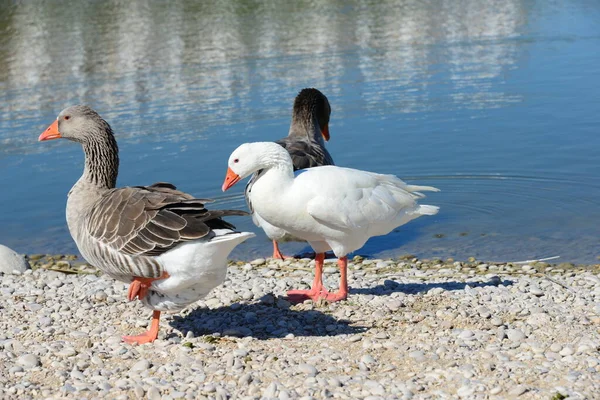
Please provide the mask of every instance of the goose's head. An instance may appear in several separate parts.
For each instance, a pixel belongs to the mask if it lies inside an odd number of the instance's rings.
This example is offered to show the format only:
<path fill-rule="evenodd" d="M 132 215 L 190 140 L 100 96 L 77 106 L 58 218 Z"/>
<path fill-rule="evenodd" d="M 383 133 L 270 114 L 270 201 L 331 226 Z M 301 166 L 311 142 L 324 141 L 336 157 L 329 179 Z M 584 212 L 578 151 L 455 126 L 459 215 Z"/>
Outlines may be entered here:
<path fill-rule="evenodd" d="M 112 130 L 106 121 L 95 111 L 89 107 L 84 105 L 76 105 L 67 108 L 60 112 L 57 118 L 38 138 L 39 141 L 44 141 L 63 138 L 84 144 L 94 141 L 100 137 L 105 138 L 112 135 Z"/>
<path fill-rule="evenodd" d="M 293 166 L 291 158 L 286 150 L 281 146 L 273 142 L 255 142 L 253 143 L 246 143 L 241 145 L 230 155 L 228 163 L 228 168 L 225 180 L 222 186 L 222 190 L 225 191 L 241 180 L 260 170 L 267 169 L 277 166 L 281 166 L 289 169 L 292 174 Z"/>
<path fill-rule="evenodd" d="M 314 88 L 306 88 L 301 90 L 295 99 L 293 107 L 292 119 L 292 123 L 290 127 L 290 136 L 304 137 L 308 135 L 321 135 L 325 141 L 329 141 L 330 137 L 328 124 L 330 119 L 331 109 L 328 99 L 322 92 Z M 312 126 L 315 121 L 318 125 L 318 132 L 313 132 Z"/>

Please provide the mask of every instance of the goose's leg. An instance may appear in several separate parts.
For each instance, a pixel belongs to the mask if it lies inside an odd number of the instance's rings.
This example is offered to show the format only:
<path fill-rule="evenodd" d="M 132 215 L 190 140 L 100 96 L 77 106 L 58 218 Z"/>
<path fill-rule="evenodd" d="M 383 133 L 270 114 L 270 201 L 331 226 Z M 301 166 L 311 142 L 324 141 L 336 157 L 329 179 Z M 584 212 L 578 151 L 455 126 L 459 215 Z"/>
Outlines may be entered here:
<path fill-rule="evenodd" d="M 165 279 L 169 278 L 169 274 L 165 271 L 159 278 L 148 278 L 134 277 L 130 285 L 128 292 L 128 300 L 131 301 L 137 297 L 141 300 L 146 296 L 149 289 L 153 281 Z"/>
<path fill-rule="evenodd" d="M 140 335 L 132 336 L 123 336 L 123 341 L 130 344 L 139 344 L 150 343 L 157 339 L 159 328 L 159 323 L 161 312 L 156 310 L 152 312 L 153 314 L 150 327 L 148 331 Z"/>
<path fill-rule="evenodd" d="M 338 265 L 340 269 L 340 286 L 338 291 L 334 293 L 328 293 L 322 297 L 328 301 L 333 302 L 344 300 L 346 299 L 348 295 L 347 272 L 347 256 L 338 258 Z"/>
<path fill-rule="evenodd" d="M 282 260 L 290 258 L 292 258 L 288 256 L 284 256 L 281 252 L 279 248 L 278 243 L 276 240 L 273 240 L 273 254 L 272 258 L 275 259 L 280 259 Z"/>
<path fill-rule="evenodd" d="M 299 303 L 309 299 L 316 301 L 320 298 L 324 298 L 328 293 L 327 289 L 323 286 L 322 279 L 322 273 L 324 258 L 324 253 L 318 253 L 315 258 L 315 275 L 312 286 L 310 290 L 291 290 L 286 293 L 290 302 L 295 303 Z"/>

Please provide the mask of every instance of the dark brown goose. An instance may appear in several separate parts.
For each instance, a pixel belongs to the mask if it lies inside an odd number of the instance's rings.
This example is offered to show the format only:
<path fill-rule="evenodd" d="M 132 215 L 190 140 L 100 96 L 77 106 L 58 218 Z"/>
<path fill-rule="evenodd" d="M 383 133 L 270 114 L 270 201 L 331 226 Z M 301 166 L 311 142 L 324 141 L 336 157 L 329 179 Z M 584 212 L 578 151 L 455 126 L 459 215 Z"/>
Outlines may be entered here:
<path fill-rule="evenodd" d="M 318 90 L 313 88 L 306 88 L 301 90 L 295 99 L 293 107 L 292 118 L 288 136 L 275 142 L 287 150 L 293 161 L 294 171 L 319 166 L 334 165 L 334 161 L 325 147 L 325 142 L 330 138 L 328 126 L 331 112 L 331 108 L 326 96 Z M 287 234 L 283 229 L 274 226 L 265 221 L 253 208 L 249 199 L 252 186 L 262 171 L 260 171 L 252 176 L 245 189 L 245 196 L 255 224 L 263 229 L 265 233 L 273 242 L 273 258 L 284 259 L 277 242 L 283 239 L 292 239 L 291 235 Z"/>
<path fill-rule="evenodd" d="M 220 217 L 248 214 L 238 210 L 207 210 L 204 205 L 209 199 L 197 199 L 167 183 L 157 183 L 150 186 L 115 188 L 119 163 L 117 144 L 110 125 L 89 107 L 78 105 L 63 110 L 55 121 L 39 137 L 40 141 L 64 138 L 80 143 L 85 153 L 84 173 L 69 192 L 66 209 L 66 216 L 69 230 L 82 256 L 89 262 L 113 278 L 130 284 L 128 297 L 131 301 L 137 297 L 148 307 L 154 310 L 151 327 L 146 333 L 138 336 L 125 336 L 124 341 L 131 343 L 145 343 L 154 341 L 158 334 L 160 311 L 177 311 L 205 296 L 211 290 L 222 283 L 226 276 L 227 258 L 234 247 L 255 234 L 248 232 L 236 232 L 234 227 Z"/>

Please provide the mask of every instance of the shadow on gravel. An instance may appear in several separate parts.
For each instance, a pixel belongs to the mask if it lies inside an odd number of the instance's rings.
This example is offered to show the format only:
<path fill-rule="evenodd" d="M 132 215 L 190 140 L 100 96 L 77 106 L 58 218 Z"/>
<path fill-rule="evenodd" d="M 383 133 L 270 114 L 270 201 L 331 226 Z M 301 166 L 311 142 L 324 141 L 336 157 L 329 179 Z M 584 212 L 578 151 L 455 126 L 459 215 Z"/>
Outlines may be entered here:
<path fill-rule="evenodd" d="M 366 331 L 368 327 L 351 326 L 349 321 L 335 318 L 318 310 L 290 310 L 289 303 L 267 296 L 267 302 L 262 301 L 258 303 L 248 304 L 235 304 L 215 309 L 199 308 L 184 316 L 175 315 L 169 324 L 185 336 L 190 330 L 195 336 L 208 335 L 218 333 L 223 336 L 245 337 L 249 336 L 262 340 L 274 338 L 283 338 L 290 333 L 297 337 L 308 336 L 334 336 L 360 333 Z"/>
<path fill-rule="evenodd" d="M 510 280 L 491 279 L 491 280 L 484 282 L 460 282 L 456 281 L 448 282 L 422 283 L 401 283 L 391 280 L 384 281 L 384 284 L 369 288 L 349 288 L 349 293 L 352 294 L 386 295 L 396 292 L 401 292 L 407 294 L 416 294 L 429 291 L 430 289 L 441 288 L 447 291 L 464 290 L 467 285 L 472 288 L 476 287 L 495 286 L 503 285 L 506 286 L 510 286 L 514 284 L 514 282 Z"/>

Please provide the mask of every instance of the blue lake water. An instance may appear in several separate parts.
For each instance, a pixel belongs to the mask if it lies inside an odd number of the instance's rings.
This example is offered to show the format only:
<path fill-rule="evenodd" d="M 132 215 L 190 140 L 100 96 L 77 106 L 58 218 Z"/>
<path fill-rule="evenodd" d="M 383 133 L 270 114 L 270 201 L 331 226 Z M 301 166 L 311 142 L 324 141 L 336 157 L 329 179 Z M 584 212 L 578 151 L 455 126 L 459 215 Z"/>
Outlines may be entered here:
<path fill-rule="evenodd" d="M 28 253 L 64 253 L 77 252 L 66 227 L 64 212 L 67 192 L 81 174 L 84 159 L 80 146 L 66 141 L 37 143 L 38 136 L 65 106 L 88 103 L 109 121 L 116 133 L 121 152 L 120 185 L 142 185 L 165 180 L 196 196 L 216 198 L 212 206 L 245 209 L 242 183 L 224 195 L 220 190 L 230 152 L 242 142 L 274 140 L 287 135 L 294 96 L 304 87 L 316 87 L 328 96 L 332 107 L 328 148 L 338 165 L 397 175 L 410 182 L 436 186 L 443 192 L 429 194 L 424 203 L 441 206 L 438 216 L 420 218 L 383 237 L 373 238 L 357 253 L 381 257 L 410 253 L 423 257 L 476 257 L 497 262 L 561 256 L 557 261 L 596 263 L 600 252 L 600 5 L 599 1 L 376 1 L 331 1 L 146 2 L 138 1 L 0 3 L 0 243 Z M 233 255 L 245 258 L 271 255 L 270 243 L 262 233 L 255 239 L 242 244 Z M 249 218 L 232 218 L 239 229 L 258 231 Z M 307 249 L 301 242 L 282 245 L 287 254 Z"/>

